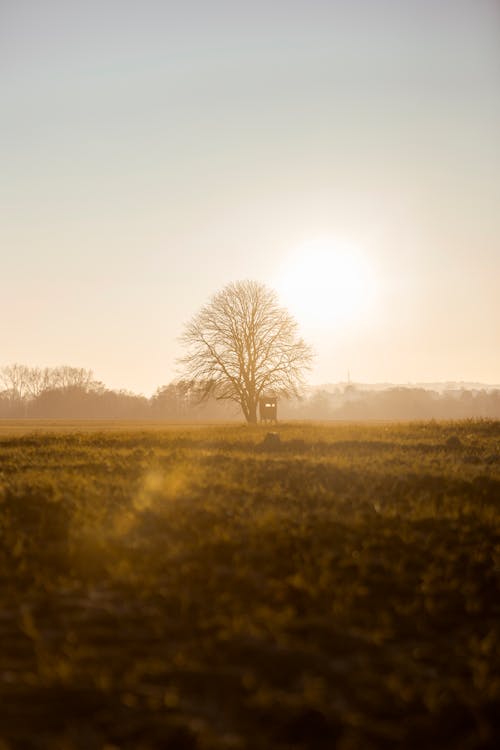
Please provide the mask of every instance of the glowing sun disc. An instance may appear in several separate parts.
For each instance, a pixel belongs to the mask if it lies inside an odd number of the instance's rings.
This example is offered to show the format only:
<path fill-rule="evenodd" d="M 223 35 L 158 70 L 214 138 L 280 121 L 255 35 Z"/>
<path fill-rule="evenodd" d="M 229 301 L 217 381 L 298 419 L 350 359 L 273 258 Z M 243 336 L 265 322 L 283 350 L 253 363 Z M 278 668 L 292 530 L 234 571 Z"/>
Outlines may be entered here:
<path fill-rule="evenodd" d="M 308 326 L 321 327 L 343 326 L 360 320 L 369 314 L 373 304 L 376 284 L 373 271 L 364 255 L 356 248 L 326 240 L 317 240 L 302 244 L 288 259 L 277 281 L 276 287 L 283 302 L 295 315 L 300 323 Z"/>

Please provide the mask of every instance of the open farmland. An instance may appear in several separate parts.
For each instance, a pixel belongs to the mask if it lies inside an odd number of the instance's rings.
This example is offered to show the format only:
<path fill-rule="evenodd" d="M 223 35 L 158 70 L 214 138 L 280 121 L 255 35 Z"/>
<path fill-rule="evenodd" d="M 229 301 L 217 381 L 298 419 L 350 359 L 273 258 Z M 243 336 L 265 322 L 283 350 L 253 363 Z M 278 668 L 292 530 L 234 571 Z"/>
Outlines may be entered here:
<path fill-rule="evenodd" d="M 474 422 L 383 425 L 278 425 L 282 443 L 271 451 L 261 444 L 267 428 L 230 426 L 193 427 L 88 425 L 6 423 L 0 433 L 0 748 L 13 749 L 109 750 L 128 748 L 187 750 L 317 748 L 345 750 L 395 747 L 485 750 L 500 743 L 500 422 Z"/>

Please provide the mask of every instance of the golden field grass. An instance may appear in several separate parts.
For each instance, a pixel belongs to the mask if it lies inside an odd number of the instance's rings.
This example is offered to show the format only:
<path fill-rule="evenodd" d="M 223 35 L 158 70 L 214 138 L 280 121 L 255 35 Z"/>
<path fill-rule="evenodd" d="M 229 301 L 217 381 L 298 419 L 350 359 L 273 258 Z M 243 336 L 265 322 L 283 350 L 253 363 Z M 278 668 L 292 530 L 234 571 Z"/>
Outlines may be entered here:
<path fill-rule="evenodd" d="M 0 424 L 0 748 L 6 749 L 112 750 L 118 748 L 190 750 L 432 748 L 487 750 L 500 742 L 500 423 L 491 420 L 454 423 L 278 425 L 282 445 L 271 451 L 261 445 L 266 427 L 96 423 L 21 422 Z"/>
<path fill-rule="evenodd" d="M 175 423 L 158 420 L 132 420 L 128 421 L 122 420 L 99 420 L 91 419 L 87 420 L 43 419 L 24 419 L 20 420 L 0 419 L 0 438 L 24 435 L 47 434 L 60 433 L 58 434 L 100 432 L 138 432 L 181 431 L 186 432 L 198 429 L 207 429 L 208 425 L 204 423 Z"/>

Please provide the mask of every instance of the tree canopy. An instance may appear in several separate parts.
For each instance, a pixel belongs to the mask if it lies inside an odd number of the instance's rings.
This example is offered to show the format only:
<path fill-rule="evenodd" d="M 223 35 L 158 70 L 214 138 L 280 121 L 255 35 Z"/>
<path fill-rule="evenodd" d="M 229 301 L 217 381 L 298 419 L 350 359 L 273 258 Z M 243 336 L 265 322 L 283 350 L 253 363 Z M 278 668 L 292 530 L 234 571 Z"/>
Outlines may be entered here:
<path fill-rule="evenodd" d="M 298 335 L 297 323 L 288 311 L 280 305 L 276 293 L 261 282 L 247 280 L 231 283 L 214 295 L 186 325 L 181 340 L 186 347 L 186 354 L 180 361 L 183 368 L 183 377 L 194 382 L 199 389 L 201 398 L 213 397 L 233 401 L 240 405 L 247 422 L 256 423 L 259 398 L 271 393 L 287 397 L 299 395 L 303 381 L 303 373 L 309 368 L 312 357 L 311 348 Z"/>

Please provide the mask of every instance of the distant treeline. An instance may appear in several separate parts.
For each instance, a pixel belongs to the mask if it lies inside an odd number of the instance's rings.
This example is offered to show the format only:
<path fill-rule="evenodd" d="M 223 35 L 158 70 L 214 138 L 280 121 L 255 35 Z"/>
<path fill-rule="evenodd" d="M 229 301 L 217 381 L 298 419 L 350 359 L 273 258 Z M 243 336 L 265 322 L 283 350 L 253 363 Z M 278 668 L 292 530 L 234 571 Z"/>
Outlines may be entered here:
<path fill-rule="evenodd" d="M 372 389 L 349 385 L 338 387 L 333 391 L 317 389 L 304 401 L 284 406 L 282 413 L 291 418 L 302 419 L 327 420 L 331 419 L 358 420 L 372 419 L 377 420 L 452 419 L 479 418 L 500 418 L 500 389 L 453 389 L 437 391 L 422 387 L 398 386 L 390 386 L 383 389 Z"/>
<path fill-rule="evenodd" d="M 199 405 L 198 391 L 193 384 L 179 381 L 159 387 L 151 399 L 126 390 L 111 390 L 101 382 L 94 379 L 92 371 L 88 369 L 63 366 L 52 368 L 40 368 L 17 364 L 0 368 L 0 418 L 87 419 L 162 419 L 175 421 L 212 420 L 224 420 L 239 419 L 239 408 L 211 400 Z"/>
<path fill-rule="evenodd" d="M 65 366 L 50 368 L 39 368 L 14 364 L 0 368 L 0 418 L 81 419 L 150 419 L 174 421 L 241 421 L 241 413 L 238 405 L 211 399 L 203 403 L 199 402 L 200 384 L 178 380 L 159 387 L 150 399 L 125 390 L 112 390 L 93 378 L 92 370 Z M 456 389 L 439 392 L 421 387 L 390 387 L 374 390 L 349 384 L 331 389 L 311 389 L 303 399 L 279 402 L 279 415 L 280 419 L 348 420 L 381 419 L 398 420 L 427 419 L 500 418 L 500 389 Z"/>

